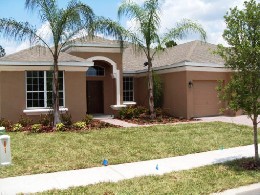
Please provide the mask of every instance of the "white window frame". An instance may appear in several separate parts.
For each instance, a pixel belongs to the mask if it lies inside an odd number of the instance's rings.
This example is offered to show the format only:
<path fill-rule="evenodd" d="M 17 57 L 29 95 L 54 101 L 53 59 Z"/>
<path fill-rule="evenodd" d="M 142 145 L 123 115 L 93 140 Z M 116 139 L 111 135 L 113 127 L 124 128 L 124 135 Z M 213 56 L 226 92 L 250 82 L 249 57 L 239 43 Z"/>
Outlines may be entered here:
<path fill-rule="evenodd" d="M 25 80 L 26 97 L 26 109 L 30 110 L 31 109 L 47 109 L 51 107 L 48 107 L 47 102 L 47 92 L 50 92 L 48 91 L 47 90 L 47 73 L 48 71 L 44 70 L 40 70 L 40 71 L 37 70 L 33 71 L 35 70 L 31 70 L 29 71 L 25 71 L 25 78 L 26 82 Z M 29 72 L 44 72 L 44 91 L 27 91 L 27 87 L 28 83 L 27 82 L 27 77 L 28 79 L 27 74 Z M 28 93 L 32 93 L 34 92 L 44 92 L 44 107 L 28 107 L 27 103 L 28 99 Z M 63 83 L 62 81 L 63 86 L 63 90 L 59 90 L 59 94 L 61 92 L 63 92 L 63 106 L 60 106 L 60 108 L 65 108 L 65 86 L 64 71 L 60 71 L 58 72 L 62 72 L 63 76 Z"/>
<path fill-rule="evenodd" d="M 124 104 L 127 104 L 127 102 L 134 102 L 134 77 L 130 77 L 126 76 L 124 78 L 123 76 L 123 100 Z M 126 78 L 131 78 L 132 82 L 132 84 L 133 88 L 129 90 L 130 89 L 124 89 L 125 82 L 124 79 Z M 125 93 L 124 92 L 132 92 L 133 96 L 132 95 L 132 100 L 125 101 L 124 98 L 125 100 L 125 94 L 124 96 Z"/>

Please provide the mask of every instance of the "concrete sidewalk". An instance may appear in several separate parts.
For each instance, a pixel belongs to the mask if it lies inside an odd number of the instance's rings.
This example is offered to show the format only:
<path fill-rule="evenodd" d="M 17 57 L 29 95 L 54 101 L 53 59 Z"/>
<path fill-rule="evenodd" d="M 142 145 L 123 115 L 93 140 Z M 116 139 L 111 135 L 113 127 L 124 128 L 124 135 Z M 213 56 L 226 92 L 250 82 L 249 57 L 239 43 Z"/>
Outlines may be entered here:
<path fill-rule="evenodd" d="M 246 115 L 239 115 L 241 116 L 236 116 L 232 117 L 228 116 L 218 116 L 210 117 L 206 117 L 196 118 L 202 121 L 203 122 L 212 122 L 216 121 L 223 122 L 232 123 L 240 125 L 245 125 L 250 126 L 252 127 L 253 125 L 251 119 Z"/>
<path fill-rule="evenodd" d="M 160 175 L 171 172 L 176 171 L 186 170 L 198 167 L 220 163 L 241 158 L 254 156 L 254 149 L 253 145 L 220 150 L 218 150 L 175 157 L 169 158 L 146 161 L 114 165 L 103 167 L 98 167 L 86 169 L 59 172 L 43 174 L 24 176 L 15 177 L 0 179 L 0 195 L 7 195 L 19 193 L 31 193 L 40 192 L 56 188 L 57 189 L 66 189 L 70 187 L 80 186 L 84 186 L 101 182 L 116 182 L 121 180 L 150 175 Z"/>

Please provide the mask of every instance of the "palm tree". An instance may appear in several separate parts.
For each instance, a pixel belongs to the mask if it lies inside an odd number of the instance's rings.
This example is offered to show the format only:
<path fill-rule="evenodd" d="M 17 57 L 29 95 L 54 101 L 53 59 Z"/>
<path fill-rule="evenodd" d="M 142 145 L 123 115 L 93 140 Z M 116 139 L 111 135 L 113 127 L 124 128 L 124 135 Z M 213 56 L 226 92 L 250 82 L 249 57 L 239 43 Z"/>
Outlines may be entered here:
<path fill-rule="evenodd" d="M 97 17 L 89 6 L 77 0 L 71 0 L 69 1 L 66 9 L 61 9 L 59 8 L 56 0 L 26 0 L 25 4 L 25 8 L 32 11 L 38 10 L 41 22 L 49 24 L 52 35 L 52 43 L 48 44 L 37 32 L 37 29 L 27 22 L 18 22 L 12 19 L 8 19 L 6 18 L 0 19 L 0 32 L 2 32 L 4 36 L 12 38 L 19 41 L 22 41 L 27 39 L 34 43 L 40 43 L 47 47 L 53 58 L 53 83 L 52 81 L 53 93 L 52 99 L 53 107 L 53 126 L 60 122 L 59 103 L 59 95 L 58 91 L 59 87 L 58 73 L 59 69 L 58 65 L 60 53 L 62 49 L 73 41 L 73 37 L 82 31 L 87 32 L 88 36 L 93 37 L 96 32 L 114 36 L 118 39 L 122 39 L 120 35 L 122 28 L 117 23 L 102 17 Z"/>
<path fill-rule="evenodd" d="M 144 64 L 148 66 L 148 80 L 149 102 L 149 107 L 151 119 L 156 117 L 154 109 L 153 87 L 152 70 L 152 62 L 155 55 L 158 51 L 163 50 L 164 45 L 171 40 L 183 39 L 191 32 L 200 34 L 202 40 L 206 40 L 206 33 L 204 29 L 198 24 L 190 20 L 184 19 L 179 23 L 177 23 L 175 27 L 171 29 L 165 34 L 161 36 L 159 33 L 160 27 L 160 15 L 159 17 L 160 7 L 159 0 L 145 0 L 142 6 L 140 6 L 136 3 L 130 0 L 124 0 L 119 7 L 118 12 L 119 19 L 124 15 L 133 21 L 137 23 L 136 29 L 128 31 L 127 36 L 130 41 L 135 45 L 136 49 L 142 50 L 145 54 L 147 58 L 147 62 Z"/>

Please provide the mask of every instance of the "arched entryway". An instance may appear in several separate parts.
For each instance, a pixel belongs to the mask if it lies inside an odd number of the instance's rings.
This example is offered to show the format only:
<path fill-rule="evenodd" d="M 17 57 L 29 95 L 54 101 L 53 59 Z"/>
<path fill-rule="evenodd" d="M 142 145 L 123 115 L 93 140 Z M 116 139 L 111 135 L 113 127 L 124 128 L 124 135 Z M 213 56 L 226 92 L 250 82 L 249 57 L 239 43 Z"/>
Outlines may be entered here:
<path fill-rule="evenodd" d="M 117 100 L 116 91 L 116 80 L 114 76 L 114 69 L 112 65 L 107 61 L 103 59 L 93 59 L 94 65 L 93 67 L 90 67 L 86 73 L 86 81 L 87 113 L 92 114 L 112 114 L 113 110 L 112 112 L 111 105 L 112 105 L 116 104 Z"/>

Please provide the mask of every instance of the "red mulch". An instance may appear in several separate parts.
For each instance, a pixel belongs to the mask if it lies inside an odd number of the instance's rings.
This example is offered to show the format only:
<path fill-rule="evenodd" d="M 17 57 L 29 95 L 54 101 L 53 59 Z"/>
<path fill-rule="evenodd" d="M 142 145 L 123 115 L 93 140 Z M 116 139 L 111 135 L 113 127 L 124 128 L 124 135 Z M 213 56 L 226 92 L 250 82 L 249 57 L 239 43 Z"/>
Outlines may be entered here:
<path fill-rule="evenodd" d="M 156 117 L 155 119 L 151 119 L 148 115 L 137 118 L 129 119 L 119 119 L 124 121 L 127 122 L 141 125 L 154 124 L 162 124 L 173 123 L 186 122 L 199 121 L 196 119 L 189 119 L 191 120 L 181 118 L 177 118 L 165 115 L 163 116 Z"/>
<path fill-rule="evenodd" d="M 73 126 L 67 127 L 64 128 L 64 131 L 82 131 L 88 131 L 96 129 L 100 129 L 114 127 L 120 127 L 115 125 L 114 125 L 104 122 L 97 120 L 93 119 L 86 127 L 87 128 L 81 129 L 77 129 L 74 127 Z M 51 126 L 42 126 L 39 132 L 36 133 L 50 133 L 55 131 L 53 127 Z M 29 127 L 23 127 L 21 131 L 30 133 L 31 131 L 31 126 L 27 126 Z M 8 131 L 12 131 L 12 127 L 9 127 L 5 129 Z"/>
<path fill-rule="evenodd" d="M 260 171 L 260 165 L 259 164 L 255 164 L 257 163 L 253 160 L 248 160 L 250 161 L 246 161 L 241 163 L 241 167 L 245 170 L 255 170 Z"/>

